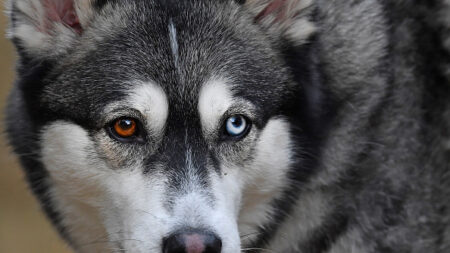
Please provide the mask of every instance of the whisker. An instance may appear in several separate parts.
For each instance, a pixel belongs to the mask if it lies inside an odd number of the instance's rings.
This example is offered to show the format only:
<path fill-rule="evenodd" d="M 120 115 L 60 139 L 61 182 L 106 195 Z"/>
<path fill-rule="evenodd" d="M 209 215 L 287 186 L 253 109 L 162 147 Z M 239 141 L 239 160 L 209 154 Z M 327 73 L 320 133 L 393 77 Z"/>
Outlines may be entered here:
<path fill-rule="evenodd" d="M 251 232 L 253 233 L 243 234 L 245 235 L 240 235 L 240 239 L 243 240 L 251 239 L 249 237 L 256 235 L 262 234 L 262 232 Z"/>
<path fill-rule="evenodd" d="M 126 241 L 134 241 L 143 243 L 144 241 L 136 239 L 134 239 L 130 238 L 130 239 L 111 240 L 107 240 L 101 241 L 99 240 L 87 243 L 80 245 L 80 247 L 84 247 L 91 246 L 96 244 L 100 244 L 115 243 Z"/>
<path fill-rule="evenodd" d="M 262 251 L 273 252 L 278 253 L 275 251 L 270 249 L 260 248 L 244 248 L 240 250 L 242 251 L 241 252 L 249 251 L 258 250 Z"/>
<path fill-rule="evenodd" d="M 156 215 L 149 212 L 145 210 L 141 209 L 134 209 L 135 211 L 142 212 L 146 214 L 150 215 L 156 219 L 158 221 L 163 224 L 167 224 L 167 221 L 160 217 L 156 216 Z"/>

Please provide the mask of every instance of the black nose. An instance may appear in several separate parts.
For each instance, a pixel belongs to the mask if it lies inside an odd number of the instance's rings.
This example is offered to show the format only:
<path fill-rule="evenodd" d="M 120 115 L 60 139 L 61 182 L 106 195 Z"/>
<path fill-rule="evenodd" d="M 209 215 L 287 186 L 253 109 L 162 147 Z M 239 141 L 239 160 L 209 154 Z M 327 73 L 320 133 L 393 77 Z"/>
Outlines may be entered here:
<path fill-rule="evenodd" d="M 167 237 L 163 241 L 163 253 L 220 253 L 222 246 L 222 242 L 220 238 L 213 233 L 205 230 L 199 230 L 189 229 L 187 230 L 182 230 L 178 231 Z"/>

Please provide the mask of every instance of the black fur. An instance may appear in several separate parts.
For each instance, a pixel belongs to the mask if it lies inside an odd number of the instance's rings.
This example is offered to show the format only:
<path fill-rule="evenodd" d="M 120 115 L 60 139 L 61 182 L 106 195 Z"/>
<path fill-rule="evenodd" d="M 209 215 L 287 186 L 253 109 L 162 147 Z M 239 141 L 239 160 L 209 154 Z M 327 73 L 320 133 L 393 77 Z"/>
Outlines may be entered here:
<path fill-rule="evenodd" d="M 13 5 L 11 17 L 13 40 L 19 53 L 18 80 L 10 97 L 7 119 L 10 142 L 20 157 L 32 190 L 40 200 L 45 211 L 66 239 L 71 242 L 69 228 L 64 228 L 49 196 L 48 172 L 40 160 L 40 135 L 45 126 L 56 120 L 71 122 L 83 128 L 94 143 L 111 123 L 103 109 L 112 103 L 124 99 L 134 87 L 130 80 L 152 81 L 160 85 L 169 100 L 169 114 L 163 134 L 158 139 L 148 132 L 145 143 L 115 143 L 112 152 L 120 153 L 115 170 L 133 159 L 143 163 L 142 173 L 149 178 L 160 172 L 169 175 L 166 192 L 184 192 L 189 172 L 196 174 L 199 188 L 207 191 L 212 187 L 211 174 L 226 176 L 221 169 L 221 156 L 226 153 L 241 154 L 247 142 L 204 135 L 198 110 L 199 91 L 212 74 L 230 75 L 233 96 L 243 98 L 255 106 L 252 125 L 254 132 L 264 129 L 272 118 L 283 117 L 291 126 L 293 162 L 280 195 L 270 202 L 275 211 L 265 223 L 256 228 L 258 233 L 242 243 L 246 247 L 284 252 L 340 253 L 355 249 L 364 252 L 446 252 L 450 249 L 449 220 L 449 148 L 445 142 L 450 140 L 449 25 L 444 17 L 434 17 L 450 6 L 443 1 L 384 0 L 376 1 L 337 1 L 315 0 L 307 17 L 317 26 L 317 33 L 298 45 L 281 31 L 273 32 L 273 23 L 265 24 L 256 18 L 249 1 L 225 0 L 218 1 L 202 0 L 185 1 L 143 0 L 126 1 L 98 0 L 93 2 L 96 15 L 104 15 L 105 20 L 92 18 L 91 23 L 70 48 L 64 48 L 59 55 L 43 56 L 26 48 L 26 43 L 13 35 L 22 12 Z M 180 61 L 173 55 L 168 28 L 172 23 L 177 29 L 177 39 Z M 289 226 L 299 233 L 297 240 L 283 241 L 284 226 Z M 173 194 L 165 200 L 165 208 L 172 211 L 177 201 Z M 147 118 L 124 107 L 125 114 L 131 114 L 144 123 Z M 217 200 L 211 192 L 206 196 L 208 205 L 215 206 Z M 187 153 L 191 154 L 192 168 L 187 168 Z M 302 197 L 315 196 L 301 204 Z M 254 157 L 248 155 L 245 162 L 251 162 Z M 306 232 L 297 226 L 310 226 Z M 225 113 L 222 123 L 231 115 Z M 112 30 L 104 34 L 103 27 Z"/>

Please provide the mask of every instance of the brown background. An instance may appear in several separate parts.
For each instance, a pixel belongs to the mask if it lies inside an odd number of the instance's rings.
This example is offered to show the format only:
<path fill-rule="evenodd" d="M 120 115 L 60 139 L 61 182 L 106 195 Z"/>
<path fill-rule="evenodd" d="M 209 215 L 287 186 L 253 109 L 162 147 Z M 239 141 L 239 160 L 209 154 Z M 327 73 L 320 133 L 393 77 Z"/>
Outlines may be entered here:
<path fill-rule="evenodd" d="M 22 253 L 43 252 L 48 253 L 59 252 L 69 252 L 68 248 L 64 244 L 53 229 L 40 210 L 38 205 L 28 189 L 23 177 L 23 174 L 18 165 L 17 160 L 6 143 L 4 131 L 4 111 L 7 96 L 12 84 L 14 76 L 14 62 L 15 56 L 13 48 L 10 42 L 5 38 L 6 22 L 7 20 L 3 12 L 4 0 L 0 0 L 2 13 L 0 13 L 0 123 L 0 201 L 0 253 Z"/>

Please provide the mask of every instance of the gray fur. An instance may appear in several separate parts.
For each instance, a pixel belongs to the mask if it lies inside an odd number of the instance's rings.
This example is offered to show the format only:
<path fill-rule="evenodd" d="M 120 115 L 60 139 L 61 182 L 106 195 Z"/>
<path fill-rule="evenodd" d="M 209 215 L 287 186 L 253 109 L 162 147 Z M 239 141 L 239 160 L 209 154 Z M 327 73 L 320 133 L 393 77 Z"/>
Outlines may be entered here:
<path fill-rule="evenodd" d="M 221 174 L 220 169 L 213 170 L 214 158 L 202 156 L 210 152 L 217 155 L 218 159 L 244 166 L 252 160 L 256 147 L 250 147 L 258 138 L 268 119 L 285 118 L 293 125 L 295 165 L 281 190 L 286 197 L 273 200 L 274 211 L 267 211 L 272 221 L 254 228 L 262 233 L 271 231 L 266 237 L 255 234 L 246 239 L 241 238 L 242 249 L 253 248 L 277 252 L 328 253 L 422 252 L 445 253 L 450 251 L 450 0 L 429 2 L 406 0 L 317 0 L 291 14 L 280 24 L 273 24 L 275 17 L 267 16 L 259 23 L 255 23 L 255 17 L 269 1 L 250 1 L 242 6 L 230 0 L 212 2 L 201 0 L 180 4 L 194 13 L 186 13 L 167 2 L 167 9 L 179 11 L 176 18 L 153 6 L 162 1 L 109 1 L 98 13 L 92 14 L 82 36 L 77 37 L 68 30 L 71 49 L 63 45 L 55 45 L 58 50 L 46 56 L 40 54 L 48 51 L 49 45 L 43 45 L 41 53 L 35 48 L 29 48 L 15 32 L 17 22 L 14 18 L 9 31 L 21 54 L 18 85 L 14 89 L 10 99 L 8 120 L 11 143 L 18 154 L 39 148 L 37 137 L 43 126 L 59 117 L 78 124 L 92 132 L 92 139 L 100 143 L 109 137 L 99 130 L 110 120 L 102 107 L 125 94 L 132 88 L 123 81 L 132 79 L 158 82 L 169 96 L 170 110 L 180 113 L 168 118 L 167 136 L 151 136 L 155 141 L 146 148 L 121 148 L 109 140 L 109 154 L 97 152 L 115 168 L 127 167 L 130 159 L 143 165 L 156 158 L 158 169 L 146 171 L 151 176 L 177 166 L 177 157 L 183 163 L 189 162 L 189 173 L 201 175 L 189 182 L 207 192 L 211 184 L 211 174 Z M 266 120 L 237 145 L 218 145 L 218 140 L 208 137 L 192 143 L 170 142 L 182 136 L 201 136 L 201 127 L 195 111 L 201 85 L 213 76 L 229 74 L 234 91 L 249 100 L 255 117 Z M 48 181 L 35 183 L 48 175 L 37 157 L 23 157 L 22 161 L 32 188 L 49 216 L 65 238 L 71 243 L 70 229 L 61 225 L 59 215 L 47 193 L 52 186 Z M 49 59 L 56 62 L 41 81 L 44 87 L 35 100 L 30 101 L 29 84 L 20 82 L 27 79 L 27 70 Z M 305 83 L 298 80 L 296 66 L 286 54 L 292 48 L 299 50 L 306 48 L 305 58 L 315 75 Z M 303 104 L 312 116 L 301 119 L 319 122 L 319 130 L 305 130 L 310 122 L 300 122 L 286 101 Z M 169 177 L 170 202 L 176 202 L 178 182 L 181 173 L 174 170 Z M 303 178 L 293 176 L 306 157 L 312 156 L 312 172 Z M 29 104 L 42 106 L 43 119 L 37 119 Z M 305 32 L 288 33 L 290 26 L 296 25 Z M 317 148 L 307 149 L 304 139 L 317 143 Z M 197 150 L 188 159 L 180 153 L 186 149 L 191 154 L 191 148 Z M 14 9 L 14 4 L 23 0 L 12 1 L 11 14 L 26 15 Z M 210 193 L 204 193 L 213 208 L 215 199 Z M 196 29 L 194 33 L 185 32 L 178 25 Z M 16 122 L 25 122 L 20 128 L 12 127 Z M 297 102 L 302 98 L 299 93 L 306 94 L 305 102 Z M 166 19 L 171 25 L 157 26 Z M 166 156 L 154 157 L 162 149 Z"/>

